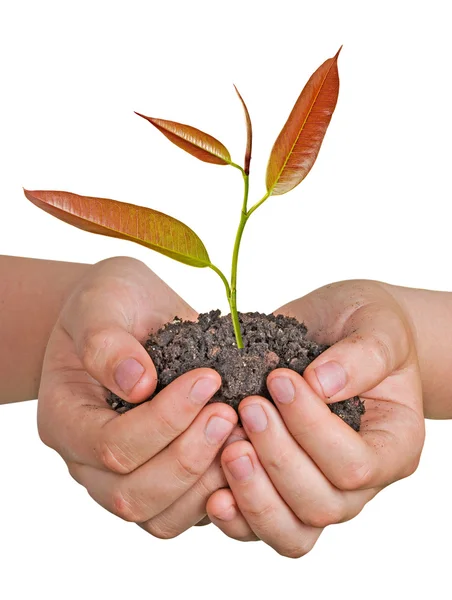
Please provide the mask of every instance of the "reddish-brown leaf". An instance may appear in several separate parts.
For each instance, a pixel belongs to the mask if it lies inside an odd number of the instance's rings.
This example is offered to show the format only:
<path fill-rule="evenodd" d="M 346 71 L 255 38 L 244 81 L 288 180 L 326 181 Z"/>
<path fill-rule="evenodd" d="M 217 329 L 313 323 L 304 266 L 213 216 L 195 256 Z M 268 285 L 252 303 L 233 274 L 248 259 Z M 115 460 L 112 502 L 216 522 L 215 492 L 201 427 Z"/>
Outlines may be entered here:
<path fill-rule="evenodd" d="M 249 112 L 245 103 L 243 99 L 236 86 L 234 85 L 235 90 L 242 104 L 244 110 L 246 123 L 247 135 L 247 143 L 244 162 L 244 170 L 247 175 L 249 175 L 250 165 L 252 150 L 252 126 L 250 117 Z"/>
<path fill-rule="evenodd" d="M 224 145 L 215 138 L 191 126 L 171 121 L 148 117 L 139 113 L 135 113 L 139 116 L 147 120 L 172 142 L 176 145 L 197 158 L 205 162 L 222 165 L 231 164 L 231 157 L 229 152 Z"/>
<path fill-rule="evenodd" d="M 55 191 L 32 191 L 24 190 L 26 197 L 38 207 L 63 221 L 89 232 L 136 242 L 178 261 L 195 267 L 206 267 L 211 264 L 207 251 L 199 237 L 185 224 L 163 213 L 144 207 L 109 199 L 82 196 L 67 192 Z"/>
<path fill-rule="evenodd" d="M 306 177 L 315 162 L 337 101 L 339 88 L 339 81 L 337 61 L 340 52 L 340 48 L 337 54 L 323 63 L 310 78 L 302 91 L 274 145 L 270 157 L 267 169 L 266 180 L 267 190 L 273 195 L 281 195 L 293 189 Z"/>

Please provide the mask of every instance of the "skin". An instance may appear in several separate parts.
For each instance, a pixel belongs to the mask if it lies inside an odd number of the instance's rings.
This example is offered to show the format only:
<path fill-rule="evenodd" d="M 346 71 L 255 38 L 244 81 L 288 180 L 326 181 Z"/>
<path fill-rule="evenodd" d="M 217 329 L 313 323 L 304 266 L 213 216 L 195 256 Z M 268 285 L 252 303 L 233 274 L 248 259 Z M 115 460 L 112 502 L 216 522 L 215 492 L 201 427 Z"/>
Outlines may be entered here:
<path fill-rule="evenodd" d="M 452 324 L 452 293 L 402 287 L 383 284 L 385 288 L 398 302 L 411 324 L 420 365 L 423 394 L 424 413 L 427 418 L 436 419 L 452 419 L 452 374 L 450 368 L 450 324 Z"/>
<path fill-rule="evenodd" d="M 0 404 L 34 399 L 37 397 L 45 349 L 48 340 L 59 313 L 73 287 L 89 269 L 90 265 L 5 256 L 0 256 L 0 305 L 1 309 L 0 330 L 2 343 L 0 347 Z"/>
<path fill-rule="evenodd" d="M 447 328 L 443 326 L 452 316 L 450 294 L 406 289 L 369 281 L 349 281 L 326 286 L 275 311 L 305 321 L 314 340 L 334 345 L 311 364 L 302 377 L 284 368 L 271 372 L 267 382 L 277 407 L 261 397 L 245 398 L 239 409 L 244 428 L 237 428 L 235 411 L 223 404 L 204 405 L 220 385 L 219 375 L 208 369 L 197 369 L 179 378 L 149 402 L 120 417 L 105 404 L 105 386 L 133 403 L 150 396 L 157 382 L 154 365 L 140 343 L 149 333 L 174 317 L 196 319 L 196 313 L 141 262 L 121 257 L 90 266 L 17 259 L 5 263 L 1 301 L 15 318 L 1 325 L 8 358 L 19 327 L 36 327 L 15 351 L 34 348 L 26 362 L 33 376 L 23 378 L 19 391 L 11 389 L 11 371 L 2 378 L 2 399 L 33 397 L 46 340 L 51 330 L 39 391 L 38 424 L 42 440 L 62 454 L 73 477 L 105 508 L 160 538 L 174 537 L 195 524 L 212 522 L 229 536 L 241 540 L 263 540 L 283 556 L 300 557 L 311 549 L 326 525 L 351 519 L 385 486 L 412 473 L 417 468 L 424 437 L 422 393 L 428 417 L 451 418 L 448 378 L 452 378 L 447 361 Z M 359 435 L 328 410 L 326 403 L 348 398 L 359 394 L 367 406 Z M 18 265 L 33 283 L 24 299 L 16 281 Z M 282 391 L 292 384 L 291 402 L 283 402 Z M 44 303 L 30 302 L 45 293 L 52 298 Z M 55 289 L 50 285 L 58 272 Z M 44 307 L 42 318 L 35 313 Z M 39 274 L 46 274 L 45 286 Z"/>
<path fill-rule="evenodd" d="M 125 520 L 134 522 L 156 537 L 173 537 L 202 520 L 206 515 L 205 504 L 210 494 L 227 483 L 220 467 L 219 451 L 237 422 L 237 415 L 231 407 L 218 403 L 205 406 L 221 384 L 220 376 L 212 369 L 196 369 L 182 376 L 159 393 L 151 403 L 146 403 L 123 415 L 116 413 L 105 403 L 105 387 L 131 402 L 138 402 L 148 397 L 156 387 L 156 372 L 151 359 L 141 344 L 149 334 L 177 316 L 183 319 L 196 319 L 197 314 L 161 280 L 141 262 L 126 258 L 115 258 L 94 265 L 80 281 L 64 306 L 50 337 L 45 356 L 38 400 L 38 429 L 43 442 L 53 448 L 64 458 L 71 474 L 101 506 Z M 138 370 L 131 360 L 142 366 Z"/>
<path fill-rule="evenodd" d="M 240 404 L 239 411 L 248 440 L 236 441 L 223 451 L 221 460 L 230 488 L 216 491 L 207 502 L 207 512 L 211 520 L 228 536 L 243 540 L 261 539 L 282 555 L 297 558 L 307 553 L 314 545 L 325 526 L 351 519 L 384 487 L 414 472 L 418 464 L 424 440 L 424 426 L 421 377 L 411 319 L 386 285 L 370 281 L 348 281 L 327 286 L 282 307 L 276 313 L 293 316 L 306 323 L 311 336 L 320 343 L 335 344 L 310 364 L 302 377 L 289 370 L 277 369 L 268 376 L 268 387 L 277 406 L 258 396 L 247 398 Z M 366 411 L 358 434 L 329 411 L 326 403 L 349 398 L 357 394 L 365 401 Z M 425 385 L 429 388 L 430 373 L 424 372 Z"/>

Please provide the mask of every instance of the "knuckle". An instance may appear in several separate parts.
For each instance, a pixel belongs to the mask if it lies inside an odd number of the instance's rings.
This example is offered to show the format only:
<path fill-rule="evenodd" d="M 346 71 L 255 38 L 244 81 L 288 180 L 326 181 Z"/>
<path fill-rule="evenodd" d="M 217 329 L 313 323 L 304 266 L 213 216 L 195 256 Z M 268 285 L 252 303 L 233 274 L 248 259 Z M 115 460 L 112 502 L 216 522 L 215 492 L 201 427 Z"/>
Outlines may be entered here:
<path fill-rule="evenodd" d="M 152 519 L 146 523 L 145 527 L 148 532 L 154 537 L 161 539 L 173 539 L 180 535 L 182 532 L 177 526 L 168 519 L 162 516 L 159 516 Z"/>
<path fill-rule="evenodd" d="M 242 511 L 246 515 L 246 519 L 256 524 L 258 524 L 259 528 L 265 530 L 273 523 L 275 515 L 275 508 L 271 505 L 267 505 L 259 508 L 250 507 Z"/>
<path fill-rule="evenodd" d="M 200 498 L 204 498 L 209 497 L 211 493 L 215 490 L 214 486 L 211 483 L 207 473 L 199 479 L 193 487 L 193 492 L 199 496 Z"/>
<path fill-rule="evenodd" d="M 117 444 L 106 439 L 102 439 L 99 444 L 98 452 L 97 453 L 100 461 L 104 468 L 118 474 L 127 474 L 134 470 L 134 466 Z"/>
<path fill-rule="evenodd" d="M 351 491 L 365 488 L 370 486 L 373 477 L 373 473 L 370 465 L 366 462 L 351 462 L 343 468 L 341 474 L 339 475 L 338 488 L 347 491 Z"/>
<path fill-rule="evenodd" d="M 95 370 L 100 367 L 104 367 L 103 360 L 104 362 L 105 351 L 109 349 L 114 344 L 111 336 L 111 332 L 107 330 L 101 330 L 96 332 L 90 331 L 86 332 L 82 339 L 80 352 L 83 363 L 87 367 Z"/>
<path fill-rule="evenodd" d="M 315 438 L 318 430 L 322 428 L 323 424 L 321 419 L 317 418 L 310 418 L 309 415 L 304 415 L 303 420 L 302 426 L 299 426 L 297 430 L 292 433 L 292 436 L 301 447 L 307 438 Z"/>
<path fill-rule="evenodd" d="M 170 417 L 166 416 L 165 413 L 161 412 L 156 417 L 157 421 L 155 429 L 164 441 L 168 442 L 180 436 L 184 431 L 184 429 L 172 422 Z M 151 403 L 149 403 L 150 408 L 152 408 Z"/>
<path fill-rule="evenodd" d="M 342 507 L 338 504 L 340 503 L 316 510 L 305 516 L 301 519 L 304 524 L 315 528 L 322 529 L 330 525 L 340 523 L 344 519 L 345 513 Z"/>
<path fill-rule="evenodd" d="M 179 481 L 185 486 L 186 484 L 197 480 L 200 478 L 204 471 L 203 467 L 199 461 L 195 460 L 191 460 L 191 456 L 181 452 L 180 456 L 175 457 L 174 466 L 174 474 Z"/>
<path fill-rule="evenodd" d="M 199 479 L 193 487 L 193 491 L 202 499 L 208 498 L 216 491 L 221 488 L 227 487 L 228 483 L 223 471 L 219 465 L 212 465 Z"/>
<path fill-rule="evenodd" d="M 146 518 L 142 513 L 142 512 L 136 505 L 129 495 L 125 493 L 120 484 L 113 489 L 111 496 L 111 500 L 112 512 L 117 516 L 125 521 L 137 523 L 144 521 Z"/>
<path fill-rule="evenodd" d="M 306 541 L 297 543 L 293 546 L 288 546 L 277 550 L 278 553 L 285 557 L 295 559 L 303 557 L 311 551 L 314 545 L 315 544 L 311 542 Z"/>
<path fill-rule="evenodd" d="M 393 354 L 389 345 L 388 342 L 381 337 L 376 335 L 371 335 L 371 343 L 369 347 L 371 356 L 372 364 L 378 365 L 380 371 L 384 373 L 392 370 L 393 362 Z"/>
<path fill-rule="evenodd" d="M 286 451 L 287 452 L 281 452 L 273 455 L 267 459 L 266 466 L 269 470 L 279 472 L 284 472 L 287 466 L 291 464 L 290 452 Z"/>

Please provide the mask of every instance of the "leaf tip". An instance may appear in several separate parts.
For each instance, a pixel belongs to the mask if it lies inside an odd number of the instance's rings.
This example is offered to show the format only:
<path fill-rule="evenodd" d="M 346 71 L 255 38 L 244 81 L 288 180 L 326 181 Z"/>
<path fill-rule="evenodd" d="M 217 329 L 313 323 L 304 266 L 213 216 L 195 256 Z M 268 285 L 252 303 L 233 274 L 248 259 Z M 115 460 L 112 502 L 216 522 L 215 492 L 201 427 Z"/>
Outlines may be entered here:
<path fill-rule="evenodd" d="M 343 47 L 343 46 L 342 44 L 334 57 L 334 59 L 337 59 L 338 58 L 341 51 Z"/>

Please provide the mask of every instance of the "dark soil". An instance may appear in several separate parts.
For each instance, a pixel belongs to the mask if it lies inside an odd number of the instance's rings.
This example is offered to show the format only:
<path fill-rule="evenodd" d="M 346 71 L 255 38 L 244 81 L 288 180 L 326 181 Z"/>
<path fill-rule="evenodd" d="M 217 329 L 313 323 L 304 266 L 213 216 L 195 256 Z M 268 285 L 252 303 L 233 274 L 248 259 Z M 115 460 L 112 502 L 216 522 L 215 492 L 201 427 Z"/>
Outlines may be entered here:
<path fill-rule="evenodd" d="M 307 366 L 328 347 L 306 339 L 307 327 L 293 318 L 255 313 L 239 314 L 244 348 L 237 349 L 230 315 L 221 317 L 219 310 L 199 315 L 198 322 L 182 321 L 177 318 L 149 337 L 145 346 L 155 365 L 158 376 L 158 384 L 154 395 L 183 373 L 199 367 L 214 368 L 222 377 L 222 386 L 210 402 L 225 402 L 236 409 L 241 400 L 250 395 L 260 395 L 272 400 L 266 385 L 266 377 L 274 368 L 285 367 L 302 374 Z M 355 430 L 359 432 L 361 417 L 364 412 L 364 403 L 357 397 L 347 400 L 329 404 L 329 408 Z M 107 403 L 119 412 L 125 412 L 135 406 L 110 393 Z"/>

